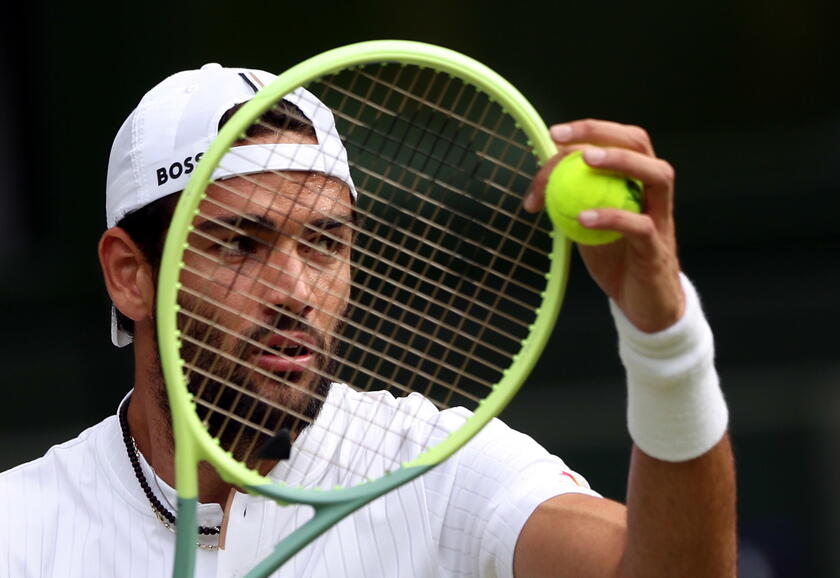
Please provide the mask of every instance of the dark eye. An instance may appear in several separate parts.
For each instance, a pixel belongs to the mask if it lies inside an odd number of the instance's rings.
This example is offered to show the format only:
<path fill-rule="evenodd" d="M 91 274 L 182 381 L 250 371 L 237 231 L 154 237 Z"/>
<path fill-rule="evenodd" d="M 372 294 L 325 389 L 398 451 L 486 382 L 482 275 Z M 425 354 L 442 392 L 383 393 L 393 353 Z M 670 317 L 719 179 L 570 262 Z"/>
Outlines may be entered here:
<path fill-rule="evenodd" d="M 324 254 L 332 254 L 337 252 L 340 250 L 342 243 L 340 240 L 328 235 L 319 235 L 313 242 L 315 249 Z"/>
<path fill-rule="evenodd" d="M 313 231 L 312 234 L 306 237 L 302 250 L 310 255 L 314 258 L 329 258 L 331 259 L 340 254 L 348 247 L 347 241 L 344 239 L 341 231 L 336 228 L 323 231 Z"/>
<path fill-rule="evenodd" d="M 220 249 L 220 253 L 223 259 L 230 260 L 241 259 L 255 255 L 260 249 L 261 243 L 257 240 L 249 236 L 243 235 L 237 235 L 219 244 Z"/>

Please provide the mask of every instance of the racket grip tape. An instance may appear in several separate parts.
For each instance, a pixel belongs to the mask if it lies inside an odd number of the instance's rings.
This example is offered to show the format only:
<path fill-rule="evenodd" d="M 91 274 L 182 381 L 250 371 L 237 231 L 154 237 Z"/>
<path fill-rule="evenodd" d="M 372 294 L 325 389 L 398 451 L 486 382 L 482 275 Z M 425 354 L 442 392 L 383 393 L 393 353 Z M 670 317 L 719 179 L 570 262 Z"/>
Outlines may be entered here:
<path fill-rule="evenodd" d="M 176 548 L 173 578 L 193 578 L 195 567 L 197 535 L 197 498 L 183 498 L 179 497 L 177 503 Z"/>

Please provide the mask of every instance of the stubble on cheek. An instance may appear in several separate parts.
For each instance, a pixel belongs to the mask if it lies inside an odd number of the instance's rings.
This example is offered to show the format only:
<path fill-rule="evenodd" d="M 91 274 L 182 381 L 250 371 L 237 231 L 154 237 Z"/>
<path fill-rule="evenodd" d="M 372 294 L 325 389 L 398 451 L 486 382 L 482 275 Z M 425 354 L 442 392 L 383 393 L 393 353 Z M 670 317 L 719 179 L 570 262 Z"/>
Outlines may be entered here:
<path fill-rule="evenodd" d="M 268 375 L 255 369 L 253 358 L 260 349 L 253 343 L 264 343 L 271 329 L 253 327 L 240 336 L 195 318 L 213 320 L 214 308 L 193 304 L 185 304 L 192 312 L 188 319 L 185 315 L 179 322 L 184 336 L 181 354 L 187 365 L 188 390 L 195 396 L 197 413 L 210 435 L 219 439 L 223 448 L 232 452 L 239 461 L 252 462 L 254 453 L 277 432 L 285 428 L 295 436 L 317 417 L 330 386 L 334 369 L 335 338 L 327 338 L 309 326 L 296 326 L 294 330 L 304 330 L 313 342 L 314 370 Z"/>

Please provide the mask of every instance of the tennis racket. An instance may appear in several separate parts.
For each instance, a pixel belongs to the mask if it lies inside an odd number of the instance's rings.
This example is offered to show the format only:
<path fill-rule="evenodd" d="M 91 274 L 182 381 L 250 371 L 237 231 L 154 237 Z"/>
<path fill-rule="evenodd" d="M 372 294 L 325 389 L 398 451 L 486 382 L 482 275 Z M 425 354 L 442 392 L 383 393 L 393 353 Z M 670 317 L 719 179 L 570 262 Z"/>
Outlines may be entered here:
<path fill-rule="evenodd" d="M 521 202 L 540 164 L 556 152 L 544 122 L 517 89 L 485 66 L 452 50 L 416 42 L 375 40 L 331 50 L 287 70 L 233 114 L 202 159 L 177 205 L 166 241 L 159 277 L 157 317 L 160 354 L 170 402 L 176 447 L 177 520 L 175 578 L 191 577 L 195 568 L 198 462 L 207 461 L 227 483 L 282 504 L 313 505 L 315 516 L 279 543 L 247 576 L 266 577 L 333 524 L 383 494 L 422 475 L 458 450 L 510 401 L 539 358 L 557 317 L 566 283 L 570 242 L 554 231 L 545 215 L 524 212 Z M 450 432 L 426 426 L 416 407 L 441 411 L 460 405 L 472 413 Z M 300 475 L 289 481 L 268 473 L 275 463 Z M 271 170 L 275 156 L 284 154 L 291 170 Z M 397 443 L 408 436 L 414 440 L 411 453 Z M 323 484 L 318 472 L 333 472 Z"/>

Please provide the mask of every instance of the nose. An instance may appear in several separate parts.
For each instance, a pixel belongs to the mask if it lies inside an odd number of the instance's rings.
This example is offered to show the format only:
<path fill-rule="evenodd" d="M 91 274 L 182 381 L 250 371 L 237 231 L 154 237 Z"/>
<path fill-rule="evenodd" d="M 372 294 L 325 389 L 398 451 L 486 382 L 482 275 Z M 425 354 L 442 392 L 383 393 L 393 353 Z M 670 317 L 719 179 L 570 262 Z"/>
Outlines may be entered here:
<path fill-rule="evenodd" d="M 293 244 L 281 243 L 273 249 L 268 262 L 264 264 L 262 274 L 259 282 L 262 288 L 262 305 L 270 319 L 275 317 L 279 311 L 284 311 L 294 314 L 300 318 L 305 318 L 312 309 L 312 291 L 311 268 L 306 261 L 294 248 Z"/>

